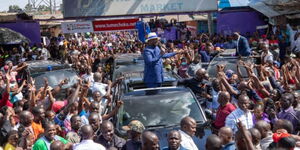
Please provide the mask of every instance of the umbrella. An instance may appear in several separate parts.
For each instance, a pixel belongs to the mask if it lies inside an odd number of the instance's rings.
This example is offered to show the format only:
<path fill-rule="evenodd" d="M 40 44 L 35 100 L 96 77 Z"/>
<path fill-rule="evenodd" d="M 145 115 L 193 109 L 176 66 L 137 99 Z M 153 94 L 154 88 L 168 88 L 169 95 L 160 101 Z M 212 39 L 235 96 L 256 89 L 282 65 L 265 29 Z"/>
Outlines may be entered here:
<path fill-rule="evenodd" d="M 0 44 L 4 45 L 15 44 L 19 44 L 23 42 L 29 43 L 30 41 L 30 40 L 20 33 L 7 28 L 0 28 Z"/>

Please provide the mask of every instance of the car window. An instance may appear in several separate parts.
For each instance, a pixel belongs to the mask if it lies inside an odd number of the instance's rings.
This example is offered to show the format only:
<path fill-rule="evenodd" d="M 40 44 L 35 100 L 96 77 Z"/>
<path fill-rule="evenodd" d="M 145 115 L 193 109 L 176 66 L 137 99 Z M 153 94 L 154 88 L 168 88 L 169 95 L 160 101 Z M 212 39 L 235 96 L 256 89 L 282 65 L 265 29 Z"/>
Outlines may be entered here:
<path fill-rule="evenodd" d="M 166 125 L 170 125 L 179 124 L 182 118 L 186 116 L 190 116 L 194 118 L 198 121 L 202 121 L 204 120 L 199 107 L 196 101 L 192 95 L 189 91 L 169 91 L 165 92 L 161 92 L 157 94 L 149 96 L 150 95 L 133 95 L 122 98 L 124 99 L 124 105 L 120 111 L 119 110 L 120 115 L 119 122 L 120 126 L 126 125 L 132 120 L 138 120 L 142 122 L 146 126 Z"/>
<path fill-rule="evenodd" d="M 233 72 L 237 73 L 237 68 L 238 60 L 237 58 L 229 57 L 216 57 L 216 58 L 212 60 L 208 67 L 208 73 L 210 77 L 216 77 L 217 75 L 217 65 L 222 64 L 226 65 L 225 70 L 225 71 L 230 70 L 235 71 Z M 248 78 L 248 75 L 246 70 L 245 67 L 241 66 L 240 67 L 241 73 L 243 77 L 244 78 Z M 244 59 L 242 60 L 248 63 L 254 62 L 254 60 L 252 59 Z M 256 70 L 254 70 L 255 72 L 256 74 Z"/>
<path fill-rule="evenodd" d="M 39 73 L 35 74 L 31 74 L 31 75 L 35 80 L 37 88 L 44 86 L 44 77 L 48 78 L 49 86 L 51 86 L 53 88 L 57 85 L 58 85 L 60 81 L 66 78 L 70 81 L 69 82 L 66 86 L 70 86 L 77 82 L 77 75 L 75 71 L 70 69 L 66 70 L 58 70 L 46 72 Z"/>

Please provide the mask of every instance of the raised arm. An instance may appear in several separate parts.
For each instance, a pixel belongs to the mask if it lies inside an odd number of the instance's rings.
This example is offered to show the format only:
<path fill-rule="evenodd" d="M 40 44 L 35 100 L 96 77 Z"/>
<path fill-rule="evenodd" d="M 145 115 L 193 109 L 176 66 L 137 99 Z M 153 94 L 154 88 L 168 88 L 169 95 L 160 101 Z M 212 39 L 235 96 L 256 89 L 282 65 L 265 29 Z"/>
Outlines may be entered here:
<path fill-rule="evenodd" d="M 245 140 L 245 145 L 246 143 L 247 150 L 256 150 L 256 149 L 253 144 L 251 136 L 252 135 L 247 133 L 247 129 L 245 127 L 240 120 L 237 124 L 239 131 L 241 131 L 242 134 Z"/>
<path fill-rule="evenodd" d="M 68 80 L 66 79 L 63 80 L 53 89 L 52 94 L 53 96 L 57 96 L 55 95 L 59 93 L 61 89 L 64 84 L 67 84 Z"/>
<path fill-rule="evenodd" d="M 235 91 L 231 85 L 230 85 L 226 79 L 226 77 L 224 73 L 219 73 L 220 77 L 222 83 L 230 94 L 237 95 L 239 94 L 236 90 Z"/>
<path fill-rule="evenodd" d="M 8 93 L 9 95 L 10 91 L 10 81 L 11 79 L 10 72 L 9 70 L 7 74 L 6 72 L 6 93 Z"/>
<path fill-rule="evenodd" d="M 47 110 L 51 110 L 52 108 L 53 103 L 54 105 L 55 99 L 56 98 L 54 98 L 52 93 L 50 89 L 46 89 L 48 90 L 46 91 L 49 96 L 50 105 L 49 106 L 47 109 Z"/>
<path fill-rule="evenodd" d="M 19 64 L 16 69 L 13 70 L 17 72 L 18 72 L 24 69 L 28 66 L 28 64 L 24 62 L 24 63 Z"/>
<path fill-rule="evenodd" d="M 270 94 L 265 88 L 260 81 L 257 76 L 253 73 L 250 75 L 250 77 L 253 81 L 256 86 L 257 84 L 258 90 L 260 90 L 265 96 L 269 96 Z"/>
<path fill-rule="evenodd" d="M 123 104 L 123 101 L 120 101 L 120 100 L 116 102 L 116 106 L 110 113 L 106 114 L 105 113 L 102 117 L 103 120 L 107 120 L 112 117 L 118 113 L 118 111 Z"/>
<path fill-rule="evenodd" d="M 26 80 L 23 80 L 22 84 L 21 85 L 16 92 L 13 93 L 13 95 L 15 95 L 19 93 L 23 90 L 23 88 L 26 84 Z"/>
<path fill-rule="evenodd" d="M 90 86 L 90 82 L 87 83 L 89 84 L 85 84 L 81 87 L 83 87 L 81 92 L 79 100 L 79 104 L 78 111 L 79 113 L 82 112 L 83 108 L 84 108 L 84 104 L 87 104 L 88 106 L 89 107 L 91 103 L 90 102 L 87 98 L 86 95 L 87 97 L 88 90 Z"/>
<path fill-rule="evenodd" d="M 80 89 L 82 84 L 82 80 L 80 79 L 78 79 L 78 82 L 75 90 L 69 98 L 68 96 L 68 103 L 66 107 L 64 108 L 63 113 L 66 114 L 70 106 L 75 102 L 78 97 Z"/>
<path fill-rule="evenodd" d="M 237 74 L 240 81 L 243 81 L 243 77 L 240 69 L 240 65 L 238 65 L 242 63 L 242 61 L 239 61 L 237 65 Z"/>
<path fill-rule="evenodd" d="M 46 95 L 47 95 L 46 91 L 48 88 L 48 80 L 45 76 L 44 78 L 44 87 L 42 92 L 41 93 L 41 99 L 45 99 Z"/>

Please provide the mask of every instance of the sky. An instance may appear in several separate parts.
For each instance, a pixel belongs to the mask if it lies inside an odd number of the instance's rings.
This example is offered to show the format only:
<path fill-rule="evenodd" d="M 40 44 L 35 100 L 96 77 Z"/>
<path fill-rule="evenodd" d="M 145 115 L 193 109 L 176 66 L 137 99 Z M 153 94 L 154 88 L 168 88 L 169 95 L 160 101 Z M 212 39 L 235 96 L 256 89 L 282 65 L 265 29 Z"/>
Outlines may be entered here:
<path fill-rule="evenodd" d="M 25 6 L 28 2 L 28 0 L 0 0 L 0 11 L 8 11 L 9 6 L 12 5 L 17 5 L 21 7 L 22 8 L 26 7 Z M 57 7 L 58 6 L 62 3 L 62 0 L 56 0 Z M 34 1 L 38 1 L 38 3 L 43 0 L 36 0 Z M 50 0 L 45 0 L 48 1 Z M 31 1 L 33 0 L 29 0 Z"/>

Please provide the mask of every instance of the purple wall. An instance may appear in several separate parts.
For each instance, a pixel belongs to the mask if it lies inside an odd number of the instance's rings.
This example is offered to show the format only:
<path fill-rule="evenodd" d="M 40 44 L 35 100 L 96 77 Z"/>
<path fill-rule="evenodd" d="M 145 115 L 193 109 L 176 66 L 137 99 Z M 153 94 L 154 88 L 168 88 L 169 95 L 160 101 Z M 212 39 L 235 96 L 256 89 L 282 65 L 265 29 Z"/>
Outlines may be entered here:
<path fill-rule="evenodd" d="M 0 27 L 8 28 L 13 30 L 17 32 L 19 32 L 29 39 L 31 40 L 30 46 L 36 43 L 40 44 L 41 42 L 40 26 L 38 22 L 17 22 L 15 23 L 0 23 Z"/>
<path fill-rule="evenodd" d="M 232 11 L 230 12 L 222 12 L 218 14 L 217 19 L 217 33 L 224 34 L 230 34 L 233 32 L 240 32 L 241 34 L 245 34 L 246 32 L 250 32 L 251 34 L 256 31 L 256 26 L 264 25 L 268 24 L 263 20 L 264 18 L 260 13 L 253 11 Z"/>

